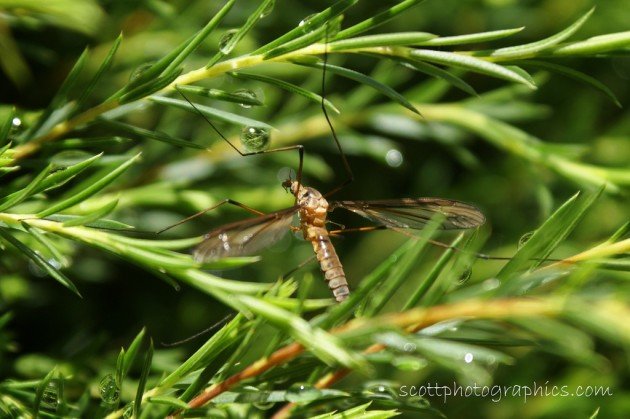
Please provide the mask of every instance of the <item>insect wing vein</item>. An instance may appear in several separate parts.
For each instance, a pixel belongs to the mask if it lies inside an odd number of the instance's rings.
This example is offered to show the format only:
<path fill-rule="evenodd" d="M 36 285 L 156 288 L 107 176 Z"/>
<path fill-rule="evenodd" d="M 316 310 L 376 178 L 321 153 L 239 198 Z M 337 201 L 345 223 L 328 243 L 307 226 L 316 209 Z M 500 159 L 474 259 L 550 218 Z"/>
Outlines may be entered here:
<path fill-rule="evenodd" d="M 296 207 L 284 210 L 254 218 L 233 223 L 216 229 L 206 234 L 203 241 L 195 250 L 193 254 L 195 259 L 200 262 L 206 262 L 228 257 L 245 256 L 251 256 L 281 239 L 289 230 L 293 215 L 297 211 Z"/>
<path fill-rule="evenodd" d="M 351 211 L 375 222 L 391 228 L 402 228 L 421 229 L 425 227 L 434 215 L 441 214 L 445 217 L 440 229 L 463 229 L 472 228 L 482 225 L 485 221 L 483 214 L 475 207 L 462 202 L 440 198 L 422 198 L 412 199 L 406 198 L 398 200 L 358 201 L 336 201 L 331 203 L 331 209 L 342 208 Z"/>

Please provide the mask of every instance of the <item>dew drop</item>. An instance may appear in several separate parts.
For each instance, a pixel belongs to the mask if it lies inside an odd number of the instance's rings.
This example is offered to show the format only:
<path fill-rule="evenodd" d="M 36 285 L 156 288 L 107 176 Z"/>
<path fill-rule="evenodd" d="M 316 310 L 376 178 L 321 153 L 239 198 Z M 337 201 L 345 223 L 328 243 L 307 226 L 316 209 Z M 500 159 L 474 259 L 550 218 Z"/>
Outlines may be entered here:
<path fill-rule="evenodd" d="M 219 48 L 220 52 L 226 55 L 230 54 L 236 44 L 236 40 L 235 35 L 238 31 L 237 29 L 233 29 L 225 32 L 221 37 L 219 41 Z"/>
<path fill-rule="evenodd" d="M 397 398 L 397 394 L 395 390 L 389 385 L 384 383 L 374 383 L 367 386 L 367 387 L 362 393 L 366 396 L 371 398 L 375 398 L 388 400 L 392 400 Z"/>
<path fill-rule="evenodd" d="M 473 361 L 474 357 L 472 353 L 466 353 L 464 356 L 464 361 L 469 364 Z"/>
<path fill-rule="evenodd" d="M 101 398 L 105 403 L 112 404 L 118 402 L 120 394 L 120 392 L 113 374 L 108 374 L 100 381 L 99 386 L 99 391 Z"/>
<path fill-rule="evenodd" d="M 241 89 L 233 92 L 232 94 L 239 97 L 244 99 L 244 102 L 240 103 L 240 106 L 247 109 L 247 108 L 251 108 L 253 106 L 246 100 L 258 100 L 257 95 L 252 91 L 248 89 Z"/>
<path fill-rule="evenodd" d="M 308 384 L 302 383 L 295 383 L 289 387 L 286 393 L 286 399 L 291 402 L 296 403 L 302 402 L 303 403 L 309 402 L 318 399 L 321 395 L 321 391 L 312 386 Z"/>
<path fill-rule="evenodd" d="M 273 10 L 275 6 L 275 0 L 271 0 L 273 1 L 268 2 L 264 10 L 260 12 L 259 18 L 262 19 L 268 16 Z"/>
<path fill-rule="evenodd" d="M 489 291 L 498 288 L 501 284 L 500 280 L 496 278 L 490 278 L 482 282 L 482 288 L 487 291 Z"/>
<path fill-rule="evenodd" d="M 244 146 L 251 152 L 262 151 L 268 147 L 270 138 L 270 133 L 268 129 L 255 127 L 245 127 L 242 129 L 240 138 Z"/>
<path fill-rule="evenodd" d="M 63 264 L 61 262 L 54 258 L 51 258 L 47 260 L 48 264 L 52 266 L 57 270 L 62 268 L 63 266 Z"/>
<path fill-rule="evenodd" d="M 317 14 L 312 14 L 301 20 L 298 26 L 301 28 L 303 33 L 307 33 L 311 32 L 314 28 L 313 19 Z"/>
<path fill-rule="evenodd" d="M 11 123 L 9 134 L 11 136 L 16 136 L 20 134 L 25 128 L 24 122 L 20 117 L 16 116 L 12 118 Z"/>
<path fill-rule="evenodd" d="M 517 249 L 520 249 L 530 240 L 534 233 L 534 231 L 531 231 L 526 233 L 520 237 L 517 247 Z"/>
<path fill-rule="evenodd" d="M 58 406 L 59 402 L 59 383 L 57 380 L 49 381 L 43 391 L 41 401 L 41 406 L 47 409 L 56 410 Z"/>
<path fill-rule="evenodd" d="M 258 393 L 256 397 L 258 401 L 253 402 L 252 405 L 256 408 L 262 410 L 268 410 L 274 406 L 274 402 L 269 401 L 270 392 L 268 383 L 262 383 L 257 386 L 246 386 L 243 388 L 246 392 L 255 394 Z"/>
<path fill-rule="evenodd" d="M 36 263 L 32 260 L 29 260 L 28 265 L 28 266 L 30 273 L 37 277 L 45 277 L 49 274 Z M 35 253 L 39 255 L 41 258 L 41 253 L 35 249 Z"/>
<path fill-rule="evenodd" d="M 398 150 L 394 149 L 389 149 L 391 150 L 388 150 L 385 156 L 385 160 L 387 164 L 391 167 L 398 167 L 402 165 L 403 161 L 403 157 L 402 153 Z"/>

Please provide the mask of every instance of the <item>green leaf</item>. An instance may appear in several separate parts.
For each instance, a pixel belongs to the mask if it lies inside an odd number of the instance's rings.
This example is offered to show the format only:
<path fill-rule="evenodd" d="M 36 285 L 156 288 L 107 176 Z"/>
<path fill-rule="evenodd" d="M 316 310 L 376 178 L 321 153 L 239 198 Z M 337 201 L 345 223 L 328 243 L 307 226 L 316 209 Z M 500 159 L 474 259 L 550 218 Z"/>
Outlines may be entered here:
<path fill-rule="evenodd" d="M 193 268 L 199 266 L 198 263 L 193 260 L 191 256 L 161 249 L 148 249 L 131 247 L 127 246 L 125 250 L 126 255 L 134 260 L 141 262 L 144 265 L 148 265 L 159 266 L 163 269 L 169 269 L 173 270 Z"/>
<path fill-rule="evenodd" d="M 198 149 L 206 149 L 205 146 L 171 136 L 165 133 L 157 131 L 153 131 L 118 121 L 109 119 L 101 118 L 100 121 L 129 133 L 145 138 L 153 139 L 165 143 L 180 147 Z"/>
<path fill-rule="evenodd" d="M 597 55 L 603 54 L 607 52 L 616 51 L 622 51 L 630 46 L 630 31 L 622 32 L 597 36 L 578 42 L 559 45 L 548 50 L 539 55 L 562 56 Z"/>
<path fill-rule="evenodd" d="M 247 257 L 232 257 L 209 262 L 204 262 L 201 268 L 211 270 L 220 270 L 237 268 L 257 262 L 261 260 L 261 256 L 251 256 Z"/>
<path fill-rule="evenodd" d="M 154 397 L 149 397 L 147 402 L 151 403 L 160 404 L 170 406 L 179 409 L 187 409 L 189 404 L 175 397 L 169 396 L 156 396 Z"/>
<path fill-rule="evenodd" d="M 420 114 L 416 108 L 403 96 L 390 87 L 366 75 L 356 71 L 342 67 L 329 64 L 324 65 L 324 63 L 320 61 L 315 62 L 300 60 L 292 61 L 299 65 L 303 65 L 321 69 L 333 73 L 356 81 L 362 84 L 370 86 L 382 94 L 386 96 L 408 109 L 417 114 Z"/>
<path fill-rule="evenodd" d="M 472 86 L 471 86 L 459 77 L 449 72 L 431 64 L 418 60 L 405 60 L 403 64 L 413 69 L 429 75 L 433 77 L 441 79 L 447 82 L 453 86 L 471 95 L 477 96 L 477 93 Z"/>
<path fill-rule="evenodd" d="M 521 68 L 517 66 L 513 65 L 505 65 L 505 69 L 506 68 L 521 76 L 522 78 L 527 80 L 531 85 L 536 85 L 536 81 L 535 80 L 528 72 Z"/>
<path fill-rule="evenodd" d="M 128 244 L 139 247 L 154 249 L 169 249 L 171 250 L 186 249 L 199 244 L 204 239 L 201 237 L 196 237 L 183 239 L 167 240 L 155 240 L 139 239 L 122 236 L 117 236 L 115 240 Z M 239 257 L 237 258 L 231 258 L 225 259 L 216 262 L 226 261 L 226 265 L 231 263 L 227 261 L 238 260 L 243 260 L 244 265 L 247 261 L 255 262 L 259 257 Z M 233 263 L 237 265 L 238 261 Z"/>
<path fill-rule="evenodd" d="M 182 73 L 182 69 L 178 70 L 157 78 L 137 87 L 122 95 L 119 100 L 120 104 L 123 104 L 134 101 L 138 99 L 146 97 L 170 85 Z"/>
<path fill-rule="evenodd" d="M 240 334 L 241 328 L 245 320 L 243 314 L 239 314 L 213 335 L 193 354 L 189 357 L 170 374 L 159 383 L 160 387 L 168 388 L 171 387 L 192 372 L 203 367 L 211 362 L 225 350 L 241 338 Z"/>
<path fill-rule="evenodd" d="M 13 124 L 13 120 L 15 116 L 15 107 L 11 107 L 4 113 L 4 117 L 0 125 L 0 144 L 4 144 L 7 139 L 10 132 Z M 3 145 L 3 151 L 6 150 L 7 145 Z M 4 153 L 0 153 L 1 156 Z"/>
<path fill-rule="evenodd" d="M 43 181 L 39 183 L 31 193 L 31 196 L 47 190 L 56 188 L 62 185 L 84 170 L 101 157 L 104 153 L 100 153 L 95 156 L 76 164 L 63 169 L 57 170 L 47 176 Z M 16 191 L 2 199 L 4 200 L 12 200 L 22 193 L 22 191 Z"/>
<path fill-rule="evenodd" d="M 222 90 L 197 86 L 185 85 L 178 85 L 176 90 L 183 92 L 214 99 L 243 105 L 256 106 L 261 106 L 265 104 L 256 98 L 243 94 L 237 92 L 231 93 Z M 234 77 L 236 73 L 230 73 Z"/>
<path fill-rule="evenodd" d="M 526 265 L 531 265 L 530 269 L 541 264 L 544 259 L 558 246 L 575 227 L 580 220 L 600 195 L 604 188 L 600 188 L 599 192 L 584 196 L 579 196 L 579 193 L 568 200 L 549 217 L 534 233 L 531 237 L 518 251 L 514 256 L 501 270 L 495 277 L 503 282 L 516 272 L 523 269 Z M 510 288 L 508 283 L 502 289 L 504 292 Z"/>
<path fill-rule="evenodd" d="M 612 100 L 614 104 L 621 108 L 623 107 L 620 102 L 613 92 L 604 84 L 595 78 L 570 67 L 558 64 L 535 60 L 529 60 L 522 62 L 522 64 L 555 72 L 585 83 L 602 92 Z"/>
<path fill-rule="evenodd" d="M 362 357 L 344 348 L 340 340 L 336 337 L 319 328 L 312 327 L 308 322 L 292 313 L 274 306 L 266 301 L 262 299 L 244 295 L 240 295 L 238 298 L 248 309 L 264 318 L 273 325 L 290 334 L 295 339 L 307 348 L 326 363 L 331 365 L 338 364 L 351 368 L 365 369 L 367 365 Z"/>
<path fill-rule="evenodd" d="M 92 148 L 103 149 L 109 147 L 113 147 L 133 141 L 131 138 L 116 136 L 107 136 L 103 137 L 70 138 L 68 138 L 50 143 L 48 143 L 44 146 L 57 149 L 66 149 L 73 150 L 83 148 Z"/>
<path fill-rule="evenodd" d="M 510 47 L 502 48 L 492 51 L 490 55 L 494 57 L 522 57 L 530 56 L 544 50 L 554 46 L 573 35 L 574 33 L 578 31 L 594 12 L 595 8 L 593 7 L 584 15 L 571 25 L 564 30 L 554 35 L 542 40 L 536 42 Z"/>
<path fill-rule="evenodd" d="M 72 196 L 53 205 L 37 214 L 38 217 L 42 218 L 64 210 L 76 204 L 85 200 L 91 196 L 97 193 L 113 181 L 119 176 L 132 164 L 139 158 L 140 154 L 137 154 L 126 162 L 122 164 L 103 177 L 81 191 Z"/>
<path fill-rule="evenodd" d="M 74 86 L 80 73 L 87 62 L 87 59 L 89 55 L 89 50 L 87 47 L 82 53 L 52 100 L 47 112 L 51 112 L 59 108 L 68 101 L 69 92 Z"/>
<path fill-rule="evenodd" d="M 12 320 L 13 316 L 12 312 L 7 312 L 2 315 L 0 315 L 0 330 L 1 330 Z"/>
<path fill-rule="evenodd" d="M 340 51 L 364 48 L 386 46 L 400 46 L 423 45 L 429 40 L 437 37 L 437 35 L 424 32 L 398 32 L 400 33 L 371 35 L 331 42 L 328 46 L 330 51 Z"/>
<path fill-rule="evenodd" d="M 329 30 L 328 24 L 326 24 L 306 33 L 305 34 L 267 52 L 263 55 L 265 60 L 270 60 L 274 58 L 300 49 L 309 46 L 326 37 Z M 341 16 L 336 18 L 329 23 L 332 26 L 336 26 L 341 24 Z"/>
<path fill-rule="evenodd" d="M 76 164 L 63 168 L 61 168 L 48 176 L 36 191 L 37 193 L 59 187 L 63 185 L 101 158 L 104 153 L 99 153 L 99 154 L 84 160 Z"/>
<path fill-rule="evenodd" d="M 170 63 L 166 70 L 167 73 L 174 71 L 182 63 L 184 59 L 192 53 L 207 37 L 218 25 L 222 21 L 226 14 L 230 11 L 236 0 L 228 0 L 206 25 L 202 30 L 201 30 L 189 41 L 182 44 L 182 48 Z"/>
<path fill-rule="evenodd" d="M 115 220 L 104 219 L 100 219 L 89 223 L 84 224 L 85 227 L 97 228 L 98 229 L 119 231 L 132 230 L 135 228 L 128 224 L 123 223 Z M 81 218 L 83 216 L 60 214 L 54 214 L 52 215 L 46 216 L 46 220 L 54 221 L 62 223 Z"/>
<path fill-rule="evenodd" d="M 37 266 L 70 290 L 76 295 L 82 299 L 81 295 L 75 285 L 61 272 L 47 261 L 40 255 L 14 237 L 8 229 L 0 227 L 0 236 L 16 248 L 35 263 Z"/>
<path fill-rule="evenodd" d="M 450 243 L 451 248 L 447 249 L 433 265 L 429 272 L 418 285 L 412 294 L 403 306 L 403 310 L 407 310 L 414 307 L 425 298 L 430 290 L 435 289 L 434 286 L 439 276 L 442 272 L 448 262 L 452 259 L 455 254 L 455 248 L 460 244 L 464 236 L 462 233 Z M 430 304 L 430 301 L 422 301 L 421 305 L 426 306 Z"/>
<path fill-rule="evenodd" d="M 429 223 L 429 225 L 421 231 L 422 236 L 416 240 L 416 243 L 401 257 L 396 265 L 392 267 L 390 274 L 387 279 L 383 282 L 379 292 L 374 295 L 369 303 L 368 308 L 361 314 L 371 317 L 380 312 L 387 303 L 393 296 L 402 287 L 404 282 L 408 279 L 408 274 L 415 265 L 421 253 L 425 248 L 429 239 L 433 236 L 439 227 L 442 220 L 436 219 Z"/>
<path fill-rule="evenodd" d="M 87 61 L 89 54 L 89 48 L 85 48 L 66 78 L 46 109 L 38 119 L 36 124 L 31 127 L 28 131 L 24 133 L 24 138 L 30 138 L 34 136 L 38 136 L 43 134 L 41 129 L 53 114 L 56 111 L 60 109 L 67 104 L 69 92 L 74 86 Z"/>
<path fill-rule="evenodd" d="M 140 417 L 141 407 L 142 400 L 149 374 L 150 374 L 152 360 L 154 351 L 153 340 L 149 338 L 149 347 L 146 353 L 139 380 L 138 385 L 136 392 L 135 399 L 133 407 L 134 417 Z"/>
<path fill-rule="evenodd" d="M 315 30 L 329 22 L 332 22 L 334 18 L 343 13 L 344 11 L 358 2 L 358 0 L 341 0 L 336 2 L 328 8 L 308 18 L 308 25 L 310 30 Z M 253 52 L 249 55 L 256 55 L 265 54 L 275 48 L 286 44 L 304 35 L 304 28 L 299 26 L 290 31 Z"/>
<path fill-rule="evenodd" d="M 116 366 L 116 370 L 115 381 L 119 389 L 120 387 L 121 389 L 125 374 L 124 371 L 123 364 L 125 357 L 125 349 L 123 348 L 122 347 L 117 358 Z"/>
<path fill-rule="evenodd" d="M 110 213 L 114 210 L 118 203 L 118 199 L 116 199 L 90 213 L 86 215 L 82 216 L 63 222 L 62 226 L 67 227 L 78 226 L 88 224 L 98 220 L 104 217 Z"/>
<path fill-rule="evenodd" d="M 0 206 L 0 212 L 8 209 L 22 202 L 27 199 L 34 194 L 38 187 L 43 183 L 44 179 L 50 172 L 52 168 L 52 165 L 49 165 L 37 175 L 27 186 L 13 194 L 3 203 Z"/>
<path fill-rule="evenodd" d="M 425 0 L 405 0 L 378 14 L 346 29 L 340 32 L 333 38 L 335 41 L 351 37 L 375 28 L 387 22 L 408 9 L 420 3 Z"/>
<path fill-rule="evenodd" d="M 289 53 L 316 43 L 318 41 L 326 37 L 329 30 L 328 24 L 327 24 L 296 38 L 264 54 L 264 59 L 267 60 Z M 339 16 L 329 24 L 332 26 L 336 26 L 341 25 L 341 20 L 342 16 Z"/>
<path fill-rule="evenodd" d="M 207 64 L 206 68 L 210 67 L 220 60 L 224 56 L 230 53 L 233 49 L 240 41 L 263 16 L 264 18 L 264 13 L 269 7 L 273 7 L 274 0 L 263 0 L 257 9 L 251 14 L 243 25 L 235 32 L 231 34 L 230 38 Z"/>
<path fill-rule="evenodd" d="M 236 114 L 198 104 L 194 107 L 189 103 L 185 101 L 161 96 L 151 96 L 150 100 L 160 104 L 182 109 L 186 110 L 190 112 L 197 113 L 196 109 L 204 115 L 212 119 L 215 119 L 232 124 L 250 127 L 273 129 L 273 127 L 266 123 Z"/>
<path fill-rule="evenodd" d="M 97 71 L 84 90 L 77 102 L 77 109 L 81 108 L 84 103 L 88 98 L 105 73 L 108 71 L 111 66 L 114 57 L 121 43 L 123 36 L 121 32 L 114 42 L 107 55 L 99 67 Z"/>
<path fill-rule="evenodd" d="M 20 169 L 20 167 L 18 166 L 10 166 L 8 167 L 0 167 L 0 177 L 1 177 L 9 173 L 14 172 Z"/>
<path fill-rule="evenodd" d="M 65 258 L 59 251 L 53 243 L 41 232 L 36 228 L 30 226 L 26 221 L 22 221 L 21 224 L 24 229 L 28 233 L 38 241 L 43 247 L 47 249 L 51 256 L 55 259 L 60 263 L 64 262 Z"/>
<path fill-rule="evenodd" d="M 261 75 L 238 72 L 230 73 L 229 74 L 234 77 L 242 79 L 249 79 L 259 81 L 273 85 L 292 93 L 300 95 L 313 102 L 320 104 L 322 103 L 322 96 L 293 84 L 276 78 Z M 327 99 L 323 99 L 326 108 L 338 114 L 341 112 Z"/>
<path fill-rule="evenodd" d="M 363 303 L 382 281 L 384 276 L 390 271 L 400 259 L 404 255 L 416 245 L 415 239 L 409 240 L 389 256 L 386 260 L 381 263 L 364 278 L 360 281 L 357 289 L 352 291 L 349 298 L 345 301 L 332 307 L 328 312 L 312 321 L 313 325 L 322 328 L 330 328 L 347 316 L 362 303 Z"/>
<path fill-rule="evenodd" d="M 118 98 L 145 83 L 155 79 L 164 72 L 168 75 L 176 73 L 179 66 L 206 38 L 216 27 L 222 20 L 232 7 L 236 0 L 228 0 L 206 25 L 202 29 L 182 43 L 176 48 L 147 69 L 143 71 L 122 89 L 113 95 L 109 100 Z"/>
<path fill-rule="evenodd" d="M 0 4 L 3 10 L 10 10 L 9 15 L 19 19 L 26 18 L 26 22 L 20 21 L 19 26 L 35 30 L 52 26 L 80 32 L 80 35 L 98 35 L 102 28 L 103 20 L 105 13 L 96 0 L 86 0 L 78 2 L 71 0 L 40 1 L 34 0 L 1 0 Z M 71 37 L 69 41 L 80 39 L 86 39 L 68 32 L 58 32 L 67 34 Z"/>
<path fill-rule="evenodd" d="M 461 45 L 491 41 L 504 38 L 520 32 L 525 28 L 520 26 L 519 28 L 491 31 L 462 35 L 443 37 L 438 37 L 425 41 L 420 45 L 427 46 L 440 46 Z"/>
<path fill-rule="evenodd" d="M 432 62 L 437 64 L 463 68 L 472 71 L 493 76 L 502 79 L 523 84 L 533 89 L 537 88 L 530 80 L 517 73 L 502 66 L 470 56 L 454 53 L 442 51 L 419 49 L 415 49 L 410 51 L 409 55 L 414 58 L 419 60 Z"/>

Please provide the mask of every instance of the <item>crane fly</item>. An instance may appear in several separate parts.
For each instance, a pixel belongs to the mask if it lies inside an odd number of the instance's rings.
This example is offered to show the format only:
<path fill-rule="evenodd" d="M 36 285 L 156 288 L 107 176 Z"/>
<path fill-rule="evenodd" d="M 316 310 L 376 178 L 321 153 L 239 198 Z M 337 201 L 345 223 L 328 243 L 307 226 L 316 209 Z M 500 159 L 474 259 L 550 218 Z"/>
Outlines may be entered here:
<path fill-rule="evenodd" d="M 342 208 L 362 216 L 377 224 L 376 228 L 405 229 L 422 229 L 437 213 L 445 218 L 439 228 L 447 230 L 475 228 L 485 223 L 485 216 L 475 207 L 462 202 L 440 198 L 427 198 L 362 201 L 329 201 L 316 189 L 302 185 L 299 181 L 288 179 L 281 185 L 296 197 L 296 205 L 282 210 L 222 226 L 206 234 L 203 241 L 194 251 L 194 258 L 201 263 L 227 257 L 253 255 L 279 240 L 289 230 L 301 231 L 305 240 L 310 241 L 325 278 L 337 302 L 343 302 L 350 293 L 344 270 L 330 238 L 330 232 L 326 229 L 327 214 L 338 208 Z M 299 215 L 300 227 L 291 226 L 295 214 Z"/>
<path fill-rule="evenodd" d="M 289 231 L 301 231 L 304 239 L 311 242 L 316 257 L 330 289 L 338 302 L 344 301 L 350 293 L 344 270 L 330 238 L 331 234 L 326 227 L 328 213 L 340 208 L 353 212 L 370 220 L 377 225 L 358 229 L 338 230 L 341 232 L 355 230 L 391 229 L 403 232 L 407 229 L 423 229 L 436 214 L 444 217 L 440 228 L 444 230 L 475 228 L 485 223 L 485 216 L 475 207 L 459 201 L 440 198 L 411 198 L 364 201 L 330 201 L 326 199 L 352 182 L 354 176 L 329 117 L 324 101 L 325 93 L 326 67 L 328 52 L 324 49 L 321 108 L 338 150 L 347 176 L 346 180 L 324 195 L 313 188 L 304 186 L 301 182 L 304 153 L 304 146 L 298 145 L 248 152 L 242 152 L 216 128 L 214 124 L 189 100 L 181 90 L 175 87 L 193 109 L 202 116 L 218 135 L 242 156 L 297 150 L 299 155 L 299 162 L 296 179 L 283 181 L 283 187 L 294 195 L 296 201 L 292 207 L 267 214 L 261 213 L 238 202 L 228 199 L 183 220 L 179 224 L 226 203 L 232 204 L 254 213 L 257 217 L 224 225 L 205 234 L 202 242 L 193 252 L 195 260 L 202 263 L 228 257 L 247 256 L 255 255 L 279 240 Z M 299 226 L 292 226 L 293 217 L 298 214 L 300 222 Z M 438 242 L 430 242 L 448 247 Z"/>

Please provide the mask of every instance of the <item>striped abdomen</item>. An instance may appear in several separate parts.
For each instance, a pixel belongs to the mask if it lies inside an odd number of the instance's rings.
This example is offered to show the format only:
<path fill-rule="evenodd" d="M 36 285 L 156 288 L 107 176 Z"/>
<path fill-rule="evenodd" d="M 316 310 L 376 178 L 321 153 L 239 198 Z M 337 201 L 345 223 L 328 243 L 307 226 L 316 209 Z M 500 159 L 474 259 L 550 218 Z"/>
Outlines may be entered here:
<path fill-rule="evenodd" d="M 347 281 L 339 258 L 330 240 L 327 230 L 321 227 L 309 226 L 307 237 L 311 241 L 319 263 L 329 287 L 332 291 L 335 298 L 338 302 L 344 301 L 349 296 L 349 290 Z"/>

